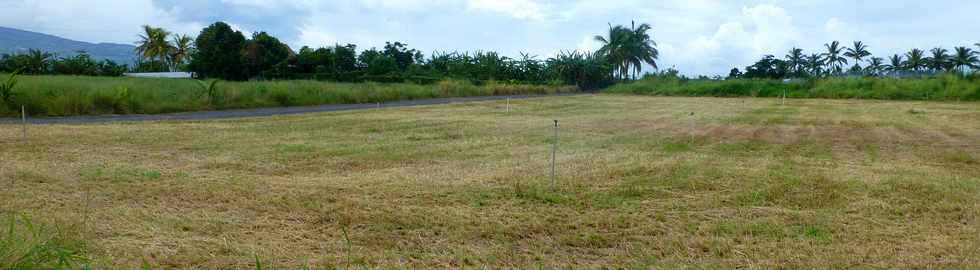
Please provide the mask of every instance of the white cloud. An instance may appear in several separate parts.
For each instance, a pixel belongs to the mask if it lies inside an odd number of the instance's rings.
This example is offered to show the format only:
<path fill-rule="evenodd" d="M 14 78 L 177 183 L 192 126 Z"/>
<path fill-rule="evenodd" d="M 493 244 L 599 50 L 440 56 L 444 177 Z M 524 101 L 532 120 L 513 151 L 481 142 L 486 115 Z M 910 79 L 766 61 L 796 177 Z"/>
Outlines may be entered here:
<path fill-rule="evenodd" d="M 543 5 L 531 0 L 468 0 L 468 9 L 475 11 L 489 11 L 509 14 L 511 16 L 516 19 L 520 19 L 541 20 L 545 18 L 544 10 L 546 9 Z"/>
<path fill-rule="evenodd" d="M 780 56 L 794 46 L 801 43 L 803 39 L 800 29 L 795 25 L 792 17 L 783 8 L 772 5 L 765 4 L 749 7 L 743 7 L 740 18 L 735 21 L 731 21 L 720 24 L 712 36 L 699 36 L 691 40 L 685 48 L 681 49 L 675 57 L 680 64 L 683 71 L 690 74 L 721 74 L 736 66 L 740 66 L 757 59 L 763 55 L 770 54 Z"/>
<path fill-rule="evenodd" d="M 602 47 L 602 44 L 594 39 L 594 36 L 585 36 L 581 42 L 577 45 L 577 49 L 578 51 L 587 52 L 594 51 Z"/>

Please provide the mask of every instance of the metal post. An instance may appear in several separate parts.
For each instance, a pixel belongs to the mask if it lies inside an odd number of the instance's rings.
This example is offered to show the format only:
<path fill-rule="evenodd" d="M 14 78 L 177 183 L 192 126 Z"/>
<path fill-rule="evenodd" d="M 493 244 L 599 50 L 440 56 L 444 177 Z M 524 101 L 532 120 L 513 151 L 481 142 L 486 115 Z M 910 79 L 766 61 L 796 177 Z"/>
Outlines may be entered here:
<path fill-rule="evenodd" d="M 510 102 L 511 98 L 509 96 L 506 101 L 506 112 L 509 113 L 510 111 Z"/>
<path fill-rule="evenodd" d="M 559 131 L 558 120 L 554 120 L 554 136 L 552 156 L 551 177 L 551 186 L 554 191 L 556 184 L 556 155 L 558 144 L 559 135 L 558 133 Z"/>
<path fill-rule="evenodd" d="M 380 102 L 376 102 L 378 103 L 376 104 L 378 109 L 382 108 L 381 107 L 381 103 Z"/>

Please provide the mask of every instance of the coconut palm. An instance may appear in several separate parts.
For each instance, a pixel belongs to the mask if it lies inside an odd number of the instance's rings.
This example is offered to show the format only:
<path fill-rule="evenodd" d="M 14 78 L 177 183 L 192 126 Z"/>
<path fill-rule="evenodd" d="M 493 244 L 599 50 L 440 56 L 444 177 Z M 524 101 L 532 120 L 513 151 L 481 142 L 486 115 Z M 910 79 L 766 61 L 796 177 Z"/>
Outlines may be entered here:
<path fill-rule="evenodd" d="M 880 74 L 880 72 L 884 70 L 884 59 L 879 57 L 871 57 L 868 62 L 868 66 L 864 69 L 866 73 L 867 74 L 871 75 L 876 76 Z"/>
<path fill-rule="evenodd" d="M 190 37 L 186 35 L 176 35 L 173 40 L 173 45 L 172 52 L 170 56 L 171 60 L 172 70 L 176 70 L 187 61 L 188 56 L 192 54 L 193 50 L 193 46 L 192 42 L 195 41 Z"/>
<path fill-rule="evenodd" d="M 824 58 L 819 54 L 812 54 L 805 57 L 805 64 L 807 69 L 811 76 L 817 77 L 821 76 L 823 72 L 822 68 L 824 64 Z"/>
<path fill-rule="evenodd" d="M 838 74 L 842 73 L 842 67 L 847 64 L 847 59 L 841 56 L 844 49 L 840 45 L 839 41 L 834 41 L 829 44 L 824 44 L 827 52 L 823 55 L 827 65 L 832 73 Z"/>
<path fill-rule="evenodd" d="M 859 64 L 864 60 L 862 59 L 871 55 L 871 53 L 867 50 L 868 46 L 864 44 L 860 41 L 855 41 L 852 48 L 847 48 L 843 55 L 850 58 L 854 59 L 855 69 L 861 69 Z"/>
<path fill-rule="evenodd" d="M 616 67 L 614 72 L 624 79 L 629 78 L 631 71 L 635 78 L 642 69 L 642 64 L 646 63 L 657 69 L 657 65 L 656 61 L 659 57 L 659 52 L 656 48 L 656 43 L 648 33 L 653 28 L 647 24 L 641 24 L 638 28 L 634 23 L 629 29 L 623 26 L 610 26 L 608 37 L 599 36 L 595 36 L 594 39 L 603 44 L 598 53 L 605 56 L 610 64 Z"/>
<path fill-rule="evenodd" d="M 151 60 L 157 59 L 161 64 L 165 64 L 168 56 L 169 58 L 173 46 L 169 43 L 167 39 L 170 34 L 169 32 L 161 28 L 152 27 L 148 25 L 143 25 L 144 34 L 140 35 L 140 40 L 135 44 L 139 45 L 135 49 L 141 58 Z"/>
<path fill-rule="evenodd" d="M 904 68 L 902 55 L 896 54 L 894 55 L 889 57 L 889 64 L 885 65 L 884 70 L 889 72 L 890 73 L 895 74 L 903 70 Z"/>
<path fill-rule="evenodd" d="M 965 73 L 971 68 L 977 67 L 980 62 L 980 59 L 978 59 L 977 52 L 969 48 L 965 47 L 957 47 L 954 49 L 955 53 L 952 59 L 952 63 L 953 67 L 963 73 Z"/>
<path fill-rule="evenodd" d="M 907 53 L 905 57 L 907 59 L 903 62 L 903 66 L 913 71 L 919 71 L 926 66 L 924 54 L 924 51 L 916 48 Z"/>
<path fill-rule="evenodd" d="M 940 71 L 947 70 L 950 65 L 949 64 L 951 58 L 946 49 L 937 47 L 930 50 L 931 56 L 926 59 L 926 65 L 931 69 L 935 71 Z"/>
<path fill-rule="evenodd" d="M 803 73 L 803 69 L 805 65 L 805 56 L 802 49 L 794 47 L 789 52 L 786 56 L 787 63 L 792 70 L 794 76 L 799 76 Z"/>

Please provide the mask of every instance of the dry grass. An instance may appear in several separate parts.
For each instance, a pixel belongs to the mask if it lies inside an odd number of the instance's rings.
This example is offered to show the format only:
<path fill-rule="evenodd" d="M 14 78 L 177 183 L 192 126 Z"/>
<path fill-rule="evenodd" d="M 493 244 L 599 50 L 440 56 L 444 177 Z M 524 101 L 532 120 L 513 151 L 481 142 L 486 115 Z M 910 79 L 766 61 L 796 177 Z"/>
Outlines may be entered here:
<path fill-rule="evenodd" d="M 84 224 L 75 236 L 96 268 L 134 269 L 145 263 L 155 269 L 249 269 L 260 258 L 264 267 L 285 269 L 384 268 L 788 268 L 971 268 L 980 264 L 980 106 L 976 103 L 897 102 L 836 100 L 791 100 L 783 107 L 774 99 L 673 98 L 599 95 L 511 101 L 511 113 L 505 112 L 504 101 L 223 121 L 31 126 L 29 144 L 20 143 L 20 126 L 0 125 L 0 211 L 27 215 L 47 224 Z M 551 119 L 562 121 L 558 190 L 548 189 Z M 925 110 L 924 114 L 908 114 L 913 107 Z"/>

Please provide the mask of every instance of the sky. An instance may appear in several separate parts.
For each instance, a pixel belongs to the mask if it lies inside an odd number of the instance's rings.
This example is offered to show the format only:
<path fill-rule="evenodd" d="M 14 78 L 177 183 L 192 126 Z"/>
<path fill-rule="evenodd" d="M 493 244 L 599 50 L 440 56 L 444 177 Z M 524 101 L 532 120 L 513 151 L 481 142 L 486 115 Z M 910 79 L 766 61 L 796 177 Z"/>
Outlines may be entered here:
<path fill-rule="evenodd" d="M 675 68 L 687 75 L 725 75 L 733 67 L 743 68 L 768 53 L 782 57 L 793 47 L 803 48 L 808 53 L 821 53 L 824 44 L 837 39 L 846 45 L 858 39 L 869 45 L 872 53 L 883 58 L 915 48 L 967 46 L 980 42 L 980 1 L 950 0 L 917 1 L 903 0 L 773 0 L 765 1 L 743 0 L 619 0 L 615 1 L 583 0 L 550 1 L 546 0 L 0 0 L 0 26 L 40 32 L 88 42 L 135 43 L 144 24 L 163 27 L 173 32 L 196 36 L 202 28 L 216 21 L 223 21 L 244 32 L 267 31 L 295 49 L 305 46 L 316 47 L 352 43 L 363 49 L 384 46 L 385 41 L 400 41 L 429 54 L 435 51 L 495 51 L 515 57 L 523 52 L 544 59 L 562 51 L 593 50 L 600 46 L 592 37 L 607 33 L 609 25 L 629 25 L 632 21 L 650 24 L 661 55 L 658 64 L 661 69 Z"/>

